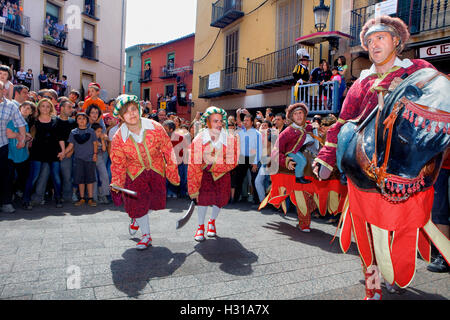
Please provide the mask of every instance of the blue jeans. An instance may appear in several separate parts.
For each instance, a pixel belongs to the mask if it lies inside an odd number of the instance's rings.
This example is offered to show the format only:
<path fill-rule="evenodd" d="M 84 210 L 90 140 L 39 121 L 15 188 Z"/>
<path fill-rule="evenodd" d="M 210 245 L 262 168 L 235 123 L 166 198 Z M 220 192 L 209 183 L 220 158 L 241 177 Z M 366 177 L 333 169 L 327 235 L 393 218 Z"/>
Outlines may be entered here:
<path fill-rule="evenodd" d="M 307 161 L 303 154 L 300 151 L 296 153 L 289 153 L 288 156 L 292 158 L 296 163 L 295 170 L 295 175 L 298 179 L 299 178 L 304 176 L 304 168 L 306 167 Z"/>
<path fill-rule="evenodd" d="M 64 200 L 71 201 L 72 197 L 73 188 L 72 187 L 72 157 L 68 158 L 64 158 L 60 163 L 61 176 L 62 184 L 62 195 Z"/>
<path fill-rule="evenodd" d="M 33 188 L 37 181 L 40 185 L 46 185 L 48 177 L 40 177 L 41 166 L 45 163 L 36 161 L 30 161 L 30 171 L 28 179 L 26 185 L 24 195 L 24 202 L 30 202 Z M 47 163 L 50 167 L 50 176 L 51 176 L 55 192 L 55 199 L 61 199 L 61 189 L 60 166 L 60 161 L 55 161 L 53 162 Z M 38 178 L 42 178 L 39 180 L 38 182 Z M 45 187 L 44 192 L 45 194 Z"/>
<path fill-rule="evenodd" d="M 259 168 L 258 174 L 255 180 L 255 186 L 259 198 L 259 202 L 262 202 L 266 196 L 266 191 L 270 184 L 271 183 L 270 176 L 267 172 L 267 168 L 264 165 Z"/>

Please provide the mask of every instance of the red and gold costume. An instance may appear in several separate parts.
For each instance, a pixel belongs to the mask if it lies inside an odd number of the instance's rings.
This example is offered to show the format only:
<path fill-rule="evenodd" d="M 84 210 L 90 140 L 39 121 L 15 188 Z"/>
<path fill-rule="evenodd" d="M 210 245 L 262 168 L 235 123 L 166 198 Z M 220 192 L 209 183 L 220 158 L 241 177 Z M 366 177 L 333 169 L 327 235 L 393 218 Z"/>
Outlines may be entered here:
<path fill-rule="evenodd" d="M 165 208 L 166 194 L 165 179 L 167 178 L 173 185 L 179 185 L 180 182 L 175 155 L 170 139 L 162 126 L 153 120 L 142 118 L 141 121 L 144 132 L 144 139 L 140 144 L 130 135 L 127 136 L 126 129 L 123 124 L 114 136 L 111 148 L 111 168 L 112 176 L 111 185 L 132 190 L 138 192 L 138 198 L 134 198 L 128 195 L 124 195 L 124 199 L 125 209 L 131 218 L 138 218 L 147 214 L 148 210 L 160 210 Z"/>
<path fill-rule="evenodd" d="M 331 179 L 327 181 L 319 181 L 313 177 L 310 167 L 305 167 L 305 177 L 313 182 L 308 184 L 297 183 L 294 171 L 287 169 L 289 160 L 288 154 L 298 152 L 304 143 L 308 134 L 312 135 L 313 127 L 309 124 L 301 127 L 291 124 L 280 134 L 272 152 L 272 162 L 277 158 L 279 162 L 279 172 L 271 176 L 272 185 L 268 195 L 261 203 L 260 209 L 264 207 L 269 203 L 273 205 L 277 208 L 281 206 L 286 214 L 286 198 L 290 197 L 291 202 L 296 206 L 299 223 L 298 227 L 302 230 L 309 230 L 311 219 L 311 213 L 318 208 L 320 213 L 323 217 L 328 212 L 335 215 L 342 211 L 343 202 L 347 193 L 347 188 L 337 179 Z M 309 164 L 311 164 L 311 156 L 306 154 Z"/>
<path fill-rule="evenodd" d="M 370 192 L 359 189 L 348 178 L 348 201 L 346 200 L 340 224 L 341 228 L 340 239 L 341 248 L 345 252 L 350 248 L 352 233 L 358 247 L 364 270 L 378 266 L 384 278 L 388 285 L 397 285 L 402 288 L 408 286 L 412 280 L 415 272 L 417 252 L 426 260 L 430 260 L 430 238 L 442 248 L 449 248 L 449 243 L 431 222 L 431 211 L 433 204 L 433 188 L 419 192 L 404 202 L 390 203 L 378 192 Z M 350 120 L 365 120 L 378 104 L 378 96 L 392 90 L 390 86 L 397 81 L 401 80 L 405 74 L 410 75 L 421 68 L 434 68 L 431 64 L 423 60 L 400 60 L 397 56 L 390 70 L 383 74 L 377 74 L 375 64 L 370 69 L 362 71 L 360 77 L 349 90 L 343 105 L 338 121 L 329 129 L 325 146 L 319 153 L 315 161 L 331 170 L 336 163 L 336 151 L 338 140 L 338 135 L 343 125 Z M 364 44 L 365 32 L 369 33 L 369 28 L 374 27 L 373 32 L 390 32 L 395 28 L 394 35 L 400 39 L 401 47 L 405 43 L 409 36 L 406 26 L 397 18 L 383 17 L 381 23 L 369 20 L 360 35 Z M 366 299 L 377 295 L 368 287 L 366 281 Z M 377 288 L 378 297 L 381 298 L 381 289 Z"/>

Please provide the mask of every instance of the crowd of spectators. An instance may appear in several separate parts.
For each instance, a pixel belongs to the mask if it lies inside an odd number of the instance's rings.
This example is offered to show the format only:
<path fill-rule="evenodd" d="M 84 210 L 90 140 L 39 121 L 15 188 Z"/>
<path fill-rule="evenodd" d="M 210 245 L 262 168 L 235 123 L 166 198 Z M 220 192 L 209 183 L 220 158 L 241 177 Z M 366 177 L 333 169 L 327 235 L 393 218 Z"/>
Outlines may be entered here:
<path fill-rule="evenodd" d="M 66 43 L 68 32 L 68 25 L 56 20 L 49 15 L 47 15 L 44 24 L 44 33 L 43 37 L 45 42 L 62 48 L 66 48 Z"/>
<path fill-rule="evenodd" d="M 19 32 L 23 32 L 22 19 L 22 9 L 20 5 L 17 0 L 0 0 L 0 13 L 2 17 L 6 20 L 6 27 L 17 31 Z"/>

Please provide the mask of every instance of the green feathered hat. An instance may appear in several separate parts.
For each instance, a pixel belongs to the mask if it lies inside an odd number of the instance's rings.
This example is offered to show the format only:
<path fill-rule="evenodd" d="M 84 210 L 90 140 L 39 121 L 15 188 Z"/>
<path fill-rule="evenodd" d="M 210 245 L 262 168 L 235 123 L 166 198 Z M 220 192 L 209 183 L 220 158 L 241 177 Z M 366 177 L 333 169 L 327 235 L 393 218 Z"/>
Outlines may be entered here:
<path fill-rule="evenodd" d="M 210 116 L 213 114 L 221 114 L 224 122 L 225 122 L 226 128 L 228 131 L 228 126 L 227 115 L 226 111 L 224 109 L 213 106 L 210 107 L 206 109 L 206 110 L 201 117 L 200 120 L 203 125 L 206 126 L 206 122 L 209 116 Z"/>
<path fill-rule="evenodd" d="M 138 97 L 134 95 L 122 94 L 116 98 L 116 103 L 113 112 L 113 116 L 117 118 L 118 118 L 120 109 L 126 104 L 130 102 L 133 102 L 137 104 L 139 110 L 139 114 L 141 114 L 141 109 Z"/>

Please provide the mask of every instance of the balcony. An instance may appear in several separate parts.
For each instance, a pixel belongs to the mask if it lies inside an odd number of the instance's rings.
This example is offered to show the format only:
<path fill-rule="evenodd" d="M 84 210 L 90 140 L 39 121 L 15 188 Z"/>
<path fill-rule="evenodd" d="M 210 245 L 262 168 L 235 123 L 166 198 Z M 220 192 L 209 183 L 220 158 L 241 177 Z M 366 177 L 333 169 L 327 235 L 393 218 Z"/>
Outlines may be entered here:
<path fill-rule="evenodd" d="M 246 69 L 242 68 L 233 67 L 219 71 L 215 73 L 202 77 L 200 77 L 199 90 L 199 98 L 210 98 L 233 94 L 237 94 L 241 93 L 246 92 Z"/>
<path fill-rule="evenodd" d="M 162 66 L 160 69 L 160 74 L 159 78 L 162 79 L 167 79 L 176 78 L 177 74 L 174 69 L 176 68 L 176 65 L 172 64 L 167 64 L 169 65 Z"/>
<path fill-rule="evenodd" d="M 0 27 L 2 30 L 11 32 L 17 35 L 19 35 L 25 37 L 30 37 L 30 17 L 26 16 L 21 13 L 17 14 L 19 15 L 14 15 L 12 19 L 8 19 L 8 17 L 0 17 Z"/>
<path fill-rule="evenodd" d="M 143 77 L 140 78 L 139 82 L 141 83 L 145 83 L 150 82 L 152 81 L 151 74 L 151 69 L 147 69 L 143 74 Z M 142 75 L 142 73 L 140 74 Z"/>
<path fill-rule="evenodd" d="M 95 61 L 99 61 L 99 57 L 98 46 L 96 45 L 91 41 L 84 39 L 82 42 L 82 53 L 81 57 L 84 58 Z"/>
<path fill-rule="evenodd" d="M 428 31 L 442 29 L 450 26 L 450 8 L 448 11 L 448 1 L 434 0 L 414 0 L 412 1 L 407 1 L 399 2 L 396 14 L 392 15 L 400 18 L 407 24 L 412 35 Z M 375 7 L 376 6 L 372 5 L 352 10 L 351 15 L 351 21 L 350 32 L 353 39 L 351 40 L 350 45 L 353 46 L 361 45 L 359 37 L 362 28 L 366 21 L 374 17 Z"/>
<path fill-rule="evenodd" d="M 223 28 L 240 18 L 245 14 L 242 10 L 242 0 L 219 0 L 212 4 L 212 15 L 211 22 L 210 26 L 214 27 Z"/>
<path fill-rule="evenodd" d="M 100 20 L 100 6 L 96 4 L 92 1 L 85 1 L 85 4 L 84 9 L 82 12 L 82 14 L 98 21 Z"/>
<path fill-rule="evenodd" d="M 291 103 L 302 102 L 309 106 L 310 109 L 307 116 L 312 116 L 318 114 L 322 115 L 331 113 L 338 114 L 340 110 L 339 81 L 330 81 L 325 83 L 321 86 L 316 83 L 301 85 L 299 86 L 299 90 L 298 99 L 295 99 L 294 93 L 295 87 L 292 87 L 291 92 Z"/>
<path fill-rule="evenodd" d="M 270 53 L 252 60 L 247 60 L 247 82 L 246 89 L 252 89 L 261 90 L 293 83 L 294 79 L 292 73 L 297 63 L 297 56 L 296 52 L 299 46 L 295 45 L 290 47 Z"/>
<path fill-rule="evenodd" d="M 53 22 L 48 22 L 44 21 L 44 28 L 42 44 L 48 45 L 64 50 L 68 50 L 68 34 L 69 34 L 67 25 L 63 26 Z"/>

